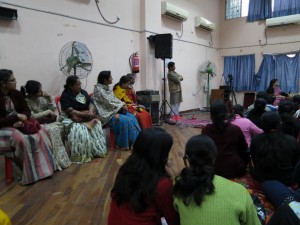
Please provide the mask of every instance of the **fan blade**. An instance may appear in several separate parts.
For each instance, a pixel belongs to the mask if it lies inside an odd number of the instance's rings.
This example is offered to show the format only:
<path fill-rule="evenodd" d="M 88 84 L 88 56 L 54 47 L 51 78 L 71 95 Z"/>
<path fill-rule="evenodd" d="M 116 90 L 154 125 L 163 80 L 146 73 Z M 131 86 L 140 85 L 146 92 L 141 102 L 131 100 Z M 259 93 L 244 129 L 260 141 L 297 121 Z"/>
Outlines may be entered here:
<path fill-rule="evenodd" d="M 211 64 L 210 60 L 209 62 L 208 60 L 207 68 L 209 68 Z"/>
<path fill-rule="evenodd" d="M 91 71 L 91 69 L 87 69 L 86 67 L 89 67 L 93 64 L 89 63 L 81 63 L 77 64 L 77 67 L 79 67 L 87 71 Z"/>
<path fill-rule="evenodd" d="M 69 74 L 71 70 L 79 61 L 77 56 L 72 56 L 67 59 L 67 63 L 68 67 L 67 71 Z"/>

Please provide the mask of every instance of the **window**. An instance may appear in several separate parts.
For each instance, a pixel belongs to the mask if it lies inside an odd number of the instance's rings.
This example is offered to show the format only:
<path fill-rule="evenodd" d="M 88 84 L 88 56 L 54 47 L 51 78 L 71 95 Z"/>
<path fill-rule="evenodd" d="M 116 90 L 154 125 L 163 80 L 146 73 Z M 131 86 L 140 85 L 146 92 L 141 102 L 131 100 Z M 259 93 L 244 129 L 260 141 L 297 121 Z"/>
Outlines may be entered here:
<path fill-rule="evenodd" d="M 226 0 L 226 14 L 225 19 L 231 19 L 248 16 L 248 14 L 249 0 Z M 273 12 L 274 4 L 274 0 L 272 0 L 272 10 Z"/>
<path fill-rule="evenodd" d="M 241 17 L 241 1 L 243 0 L 226 0 L 226 17 L 224 18 L 228 19 L 232 19 L 236 18 Z"/>

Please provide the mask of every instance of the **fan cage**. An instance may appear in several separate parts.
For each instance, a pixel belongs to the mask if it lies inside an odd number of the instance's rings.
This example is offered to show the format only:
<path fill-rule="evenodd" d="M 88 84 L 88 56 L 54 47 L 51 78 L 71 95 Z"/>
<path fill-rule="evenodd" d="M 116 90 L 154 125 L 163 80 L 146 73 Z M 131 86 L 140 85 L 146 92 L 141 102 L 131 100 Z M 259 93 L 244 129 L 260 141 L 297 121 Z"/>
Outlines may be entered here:
<path fill-rule="evenodd" d="M 91 53 L 87 47 L 87 46 L 82 43 L 74 41 L 68 43 L 63 46 L 59 54 L 59 63 L 60 69 L 66 76 L 70 76 L 74 75 L 79 77 L 81 79 L 87 77 L 92 70 L 92 68 L 93 62 Z M 72 58 L 72 51 L 74 56 L 74 53 L 82 63 L 90 63 L 90 65 L 83 68 L 77 64 L 68 72 L 68 68 L 67 61 L 71 56 Z M 78 49 L 78 55 L 76 52 L 74 48 Z"/>

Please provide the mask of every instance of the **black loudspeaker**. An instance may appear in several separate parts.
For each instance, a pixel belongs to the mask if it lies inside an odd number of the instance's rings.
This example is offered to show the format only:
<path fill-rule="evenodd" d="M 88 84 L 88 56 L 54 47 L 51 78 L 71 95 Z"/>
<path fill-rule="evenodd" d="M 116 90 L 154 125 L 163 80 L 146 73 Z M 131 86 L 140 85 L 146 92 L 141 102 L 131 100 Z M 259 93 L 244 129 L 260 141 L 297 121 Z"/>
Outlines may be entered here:
<path fill-rule="evenodd" d="M 0 5 L 0 19 L 3 19 L 16 20 L 18 16 L 17 11 L 16 9 L 12 9 L 4 7 L 1 7 Z"/>
<path fill-rule="evenodd" d="M 172 34 L 168 34 L 163 34 L 155 35 L 155 58 L 159 58 L 163 59 L 167 58 L 171 59 L 172 57 L 172 52 L 173 48 L 172 45 L 173 41 L 173 37 Z"/>

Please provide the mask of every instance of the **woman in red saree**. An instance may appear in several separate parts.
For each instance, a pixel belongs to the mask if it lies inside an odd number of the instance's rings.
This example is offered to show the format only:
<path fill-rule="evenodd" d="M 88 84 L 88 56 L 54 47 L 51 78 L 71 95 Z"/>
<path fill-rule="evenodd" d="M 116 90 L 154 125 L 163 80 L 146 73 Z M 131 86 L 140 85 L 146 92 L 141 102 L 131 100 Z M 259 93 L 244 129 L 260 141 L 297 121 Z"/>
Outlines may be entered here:
<path fill-rule="evenodd" d="M 127 92 L 130 84 L 130 80 L 129 76 L 124 75 L 126 76 L 122 76 L 119 82 L 120 83 L 115 84 L 115 85 L 113 89 L 115 96 L 122 101 L 126 103 L 128 110 L 128 112 L 134 114 L 139 124 L 142 129 L 148 128 L 153 126 L 152 123 L 152 119 L 150 115 L 146 110 L 139 107 L 135 103 L 134 99 L 131 97 L 127 95 Z"/>

